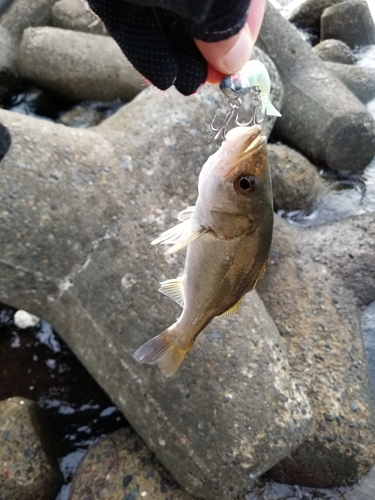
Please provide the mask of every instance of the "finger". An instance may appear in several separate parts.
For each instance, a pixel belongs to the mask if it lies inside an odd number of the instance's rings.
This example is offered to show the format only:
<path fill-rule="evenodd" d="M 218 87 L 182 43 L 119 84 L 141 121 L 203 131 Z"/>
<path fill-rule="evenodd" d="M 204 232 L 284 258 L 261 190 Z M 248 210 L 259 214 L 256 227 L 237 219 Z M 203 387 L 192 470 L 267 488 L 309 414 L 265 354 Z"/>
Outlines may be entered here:
<path fill-rule="evenodd" d="M 251 0 L 250 6 L 247 18 L 247 25 L 249 26 L 252 37 L 255 43 L 258 37 L 261 27 L 263 21 L 266 4 L 266 0 Z"/>
<path fill-rule="evenodd" d="M 231 74 L 241 69 L 248 60 L 249 60 L 254 43 L 248 26 L 246 23 L 239 33 L 225 40 L 217 42 L 205 42 L 194 38 L 194 40 L 198 48 L 207 62 L 213 66 L 213 68 L 222 73 L 227 74 Z"/>

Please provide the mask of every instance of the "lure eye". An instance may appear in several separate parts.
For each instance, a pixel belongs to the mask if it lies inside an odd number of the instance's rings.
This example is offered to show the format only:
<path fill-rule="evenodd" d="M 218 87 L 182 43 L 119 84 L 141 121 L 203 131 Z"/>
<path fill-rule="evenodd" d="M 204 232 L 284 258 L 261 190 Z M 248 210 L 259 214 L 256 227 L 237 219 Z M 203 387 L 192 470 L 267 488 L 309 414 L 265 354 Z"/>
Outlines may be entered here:
<path fill-rule="evenodd" d="M 243 194 L 246 195 L 253 193 L 257 188 L 259 184 L 258 180 L 255 176 L 251 175 L 247 175 L 249 176 L 245 176 L 241 177 L 236 181 L 234 186 L 236 190 L 239 194 Z"/>

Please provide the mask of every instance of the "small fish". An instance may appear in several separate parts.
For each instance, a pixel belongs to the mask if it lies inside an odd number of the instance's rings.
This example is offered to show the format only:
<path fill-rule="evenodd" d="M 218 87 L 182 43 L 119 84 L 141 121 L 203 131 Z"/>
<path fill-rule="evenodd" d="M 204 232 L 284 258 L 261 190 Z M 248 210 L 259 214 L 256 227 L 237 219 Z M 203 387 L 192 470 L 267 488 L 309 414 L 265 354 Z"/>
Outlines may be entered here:
<path fill-rule="evenodd" d="M 237 98 L 247 94 L 252 88 L 257 88 L 260 90 L 261 110 L 264 115 L 270 115 L 280 117 L 281 115 L 272 104 L 270 101 L 270 92 L 271 86 L 269 74 L 264 64 L 257 60 L 249 60 L 241 70 L 234 74 L 225 76 L 220 83 L 220 88 L 227 97 L 232 98 Z"/>
<path fill-rule="evenodd" d="M 197 202 L 195 206 L 183 210 L 178 217 L 180 224 L 161 234 L 152 244 L 164 243 L 173 245 L 166 253 L 173 253 L 187 246 L 186 262 L 183 276 L 162 282 L 159 291 L 176 301 L 183 309 L 180 318 L 164 332 L 142 345 L 134 354 L 134 358 L 141 363 L 157 364 L 165 376 L 170 376 L 175 372 L 191 349 L 198 334 L 217 316 L 228 316 L 237 310 L 244 295 L 253 289 L 264 274 L 271 244 L 273 225 L 273 214 L 272 191 L 265 136 L 261 135 L 262 128 L 258 125 L 251 127 L 238 127 L 231 130 L 217 152 L 210 157 L 203 167 L 199 177 Z"/>

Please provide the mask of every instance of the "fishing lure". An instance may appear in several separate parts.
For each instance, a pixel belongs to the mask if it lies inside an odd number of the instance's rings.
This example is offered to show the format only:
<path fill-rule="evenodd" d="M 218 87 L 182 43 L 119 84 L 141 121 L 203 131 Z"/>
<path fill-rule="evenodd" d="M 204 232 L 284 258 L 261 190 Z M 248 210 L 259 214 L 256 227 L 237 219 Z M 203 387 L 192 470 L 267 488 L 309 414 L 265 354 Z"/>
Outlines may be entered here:
<path fill-rule="evenodd" d="M 223 77 L 220 83 L 220 89 L 228 99 L 229 110 L 223 123 L 217 127 L 215 126 L 216 114 L 211 122 L 210 127 L 215 134 L 212 140 L 215 140 L 221 136 L 225 141 L 228 124 L 234 119 L 237 126 L 246 126 L 260 124 L 267 115 L 280 117 L 281 115 L 272 104 L 270 101 L 270 78 L 267 70 L 263 63 L 257 60 L 252 60 L 247 62 L 241 70 L 231 75 L 227 75 Z M 249 121 L 245 123 L 241 123 L 239 117 L 239 110 L 242 104 L 241 98 L 249 93 L 252 93 L 254 111 Z M 259 116 L 259 107 L 261 114 Z"/>

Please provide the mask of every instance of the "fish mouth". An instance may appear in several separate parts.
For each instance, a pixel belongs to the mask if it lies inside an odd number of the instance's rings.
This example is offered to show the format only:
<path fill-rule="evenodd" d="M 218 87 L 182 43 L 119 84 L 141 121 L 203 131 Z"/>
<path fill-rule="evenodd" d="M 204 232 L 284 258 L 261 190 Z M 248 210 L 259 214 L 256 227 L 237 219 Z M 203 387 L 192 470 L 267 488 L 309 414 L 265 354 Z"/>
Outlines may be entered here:
<path fill-rule="evenodd" d="M 255 155 L 259 150 L 260 156 L 263 156 L 260 150 L 264 148 L 264 155 L 267 161 L 267 153 L 265 147 L 267 143 L 267 137 L 262 135 L 262 128 L 258 125 L 251 127 L 246 127 L 248 131 L 241 131 L 243 136 L 242 139 L 242 143 L 237 149 L 237 153 L 234 157 L 230 167 L 224 175 L 224 179 L 227 179 L 234 171 L 238 170 L 239 166 L 244 163 L 247 164 L 249 159 Z M 239 132 L 230 134 L 238 129 L 232 129 L 227 136 L 227 140 L 235 141 L 240 139 Z M 263 160 L 254 163 L 254 171 L 261 171 L 264 164 Z"/>

